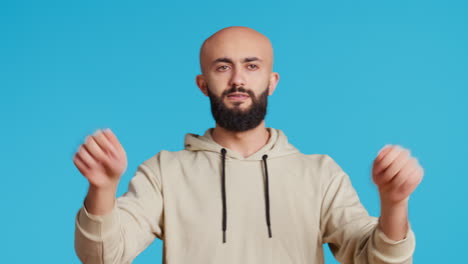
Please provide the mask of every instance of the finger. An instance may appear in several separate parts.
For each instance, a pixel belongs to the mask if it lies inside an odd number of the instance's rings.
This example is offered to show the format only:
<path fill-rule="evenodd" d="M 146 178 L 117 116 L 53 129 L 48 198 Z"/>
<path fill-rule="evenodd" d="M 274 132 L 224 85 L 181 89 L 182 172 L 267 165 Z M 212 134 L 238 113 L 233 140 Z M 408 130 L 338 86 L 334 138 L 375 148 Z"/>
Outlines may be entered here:
<path fill-rule="evenodd" d="M 397 188 L 399 187 L 407 181 L 409 177 L 411 177 L 414 172 L 418 169 L 416 160 L 414 158 L 410 159 L 409 159 L 403 167 L 391 181 L 390 184 L 395 187 Z"/>
<path fill-rule="evenodd" d="M 123 148 L 116 136 L 111 130 L 112 129 L 108 128 L 104 130 L 103 129 L 104 134 L 109 141 L 115 148 L 116 150 L 123 151 Z"/>
<path fill-rule="evenodd" d="M 84 163 L 88 168 L 92 168 L 96 166 L 96 161 L 90 154 L 85 145 L 80 145 L 79 149 L 77 154 L 79 157 Z"/>
<path fill-rule="evenodd" d="M 390 164 L 387 169 L 385 169 L 382 173 L 388 182 L 390 180 L 399 173 L 402 169 L 410 160 L 410 154 L 408 150 L 403 149 L 398 155 L 394 161 Z"/>
<path fill-rule="evenodd" d="M 93 136 L 88 136 L 86 139 L 86 141 L 85 146 L 89 153 L 94 159 L 95 160 L 100 163 L 108 162 L 108 160 L 109 160 L 107 156 L 101 148 L 97 143 Z"/>
<path fill-rule="evenodd" d="M 405 193 L 412 193 L 420 183 L 422 180 L 422 170 L 423 169 L 419 168 L 418 169 L 412 172 L 410 176 L 405 183 L 401 185 L 398 189 L 400 192 Z"/>
<path fill-rule="evenodd" d="M 87 174 L 87 170 L 89 169 L 87 166 L 78 154 L 74 156 L 73 161 L 75 165 L 82 175 L 83 175 Z"/>
<path fill-rule="evenodd" d="M 393 145 L 388 144 L 386 145 L 380 149 L 377 156 L 375 160 L 378 161 L 379 161 L 389 153 L 394 147 Z"/>
<path fill-rule="evenodd" d="M 380 172 L 383 171 L 382 164 L 382 159 L 383 159 L 397 146 L 389 145 L 385 145 L 384 147 L 379 150 L 378 154 L 373 163 L 373 168 L 372 166 L 373 174 L 375 175 Z"/>
<path fill-rule="evenodd" d="M 119 155 L 117 155 L 117 151 L 104 134 L 105 133 L 101 130 L 98 130 L 93 136 L 100 148 L 106 153 L 110 154 L 110 155 L 115 158 Z"/>
<path fill-rule="evenodd" d="M 403 150 L 404 149 L 399 146 L 394 146 L 382 159 L 382 160 L 376 162 L 374 166 L 374 174 L 380 174 L 385 170 L 397 159 L 399 155 Z"/>

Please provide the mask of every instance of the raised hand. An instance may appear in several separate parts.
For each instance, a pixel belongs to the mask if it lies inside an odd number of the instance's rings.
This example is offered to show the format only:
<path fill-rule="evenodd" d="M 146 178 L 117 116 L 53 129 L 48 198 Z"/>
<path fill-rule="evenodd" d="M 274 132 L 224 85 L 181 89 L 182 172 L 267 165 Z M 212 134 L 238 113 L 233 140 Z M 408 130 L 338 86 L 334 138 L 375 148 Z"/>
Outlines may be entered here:
<path fill-rule="evenodd" d="M 116 189 L 120 178 L 127 168 L 127 159 L 125 151 L 115 135 L 109 128 L 104 130 L 98 130 L 92 135 L 86 137 L 85 143 L 81 145 L 73 158 L 74 164 L 81 173 L 90 182 L 90 188 L 103 189 Z"/>
<path fill-rule="evenodd" d="M 411 156 L 410 151 L 397 145 L 388 145 L 381 150 L 373 163 L 372 176 L 374 182 L 377 186 L 379 191 L 382 203 L 387 204 L 397 204 L 408 199 L 410 194 L 412 193 L 422 180 L 424 172 L 417 159 Z"/>

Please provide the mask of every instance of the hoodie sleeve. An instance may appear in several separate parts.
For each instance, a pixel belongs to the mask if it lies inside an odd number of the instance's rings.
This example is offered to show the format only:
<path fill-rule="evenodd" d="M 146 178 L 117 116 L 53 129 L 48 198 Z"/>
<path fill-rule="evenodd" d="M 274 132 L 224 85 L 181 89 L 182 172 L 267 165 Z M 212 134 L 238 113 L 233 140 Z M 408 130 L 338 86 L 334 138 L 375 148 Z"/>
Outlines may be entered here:
<path fill-rule="evenodd" d="M 379 227 L 378 222 L 378 218 L 369 216 L 368 213 L 361 203 L 355 190 L 352 185 L 348 176 L 328 155 L 325 159 L 327 182 L 324 187 L 324 196 L 322 204 L 321 217 L 321 229 L 323 242 L 328 243 L 331 250 L 336 259 L 341 263 L 350 264 L 382 264 L 386 263 L 399 264 L 407 264 L 412 263 L 412 257 L 415 247 L 415 237 L 413 232 L 410 227 L 404 239 L 399 241 L 394 241 L 388 238 Z"/>
<path fill-rule="evenodd" d="M 121 263 L 129 263 L 153 241 L 155 237 L 163 239 L 163 199 L 161 185 L 161 179 L 158 160 L 159 154 L 158 154 L 139 165 L 135 174 L 129 184 L 128 191 L 116 200 L 113 210 L 108 214 L 99 216 L 90 214 L 86 209 L 84 205 L 77 213 L 75 225 L 75 250 L 80 260 L 84 263 L 90 264 Z"/>

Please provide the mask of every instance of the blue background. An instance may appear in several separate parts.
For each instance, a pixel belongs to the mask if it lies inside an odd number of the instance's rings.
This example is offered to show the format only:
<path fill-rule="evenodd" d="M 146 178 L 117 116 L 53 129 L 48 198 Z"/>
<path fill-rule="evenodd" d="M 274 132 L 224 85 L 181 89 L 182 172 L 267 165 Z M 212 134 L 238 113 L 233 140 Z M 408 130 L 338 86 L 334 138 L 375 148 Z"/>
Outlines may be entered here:
<path fill-rule="evenodd" d="M 0 147 L 2 200 L 0 204 L 2 237 L 0 241 L 2 263 L 80 263 L 73 250 L 74 219 L 86 193 L 87 182 L 73 165 L 72 157 L 86 136 L 99 128 L 110 127 L 118 136 L 127 152 L 129 165 L 119 187 L 119 195 L 124 192 L 138 165 L 162 149 L 175 151 L 182 148 L 185 132 L 201 133 L 214 125 L 209 108 L 209 101 L 195 86 L 195 75 L 199 73 L 198 50 L 204 39 L 223 27 L 237 25 L 252 27 L 270 38 L 275 50 L 275 69 L 281 77 L 277 90 L 270 98 L 267 125 L 282 129 L 293 143 L 304 153 L 330 154 L 351 177 L 363 203 L 372 215 L 379 215 L 379 202 L 377 192 L 370 179 L 371 162 L 384 143 L 399 144 L 410 149 L 425 169 L 425 178 L 411 198 L 410 219 L 417 236 L 415 263 L 459 263 L 466 247 L 467 185 L 468 113 L 468 5 L 466 1 L 253 1 L 173 1 L 2 1 L 0 5 L 0 106 L 1 128 Z M 136 259 L 134 263 L 161 263 L 162 241 L 156 241 Z M 328 252 L 327 263 L 337 263 Z"/>

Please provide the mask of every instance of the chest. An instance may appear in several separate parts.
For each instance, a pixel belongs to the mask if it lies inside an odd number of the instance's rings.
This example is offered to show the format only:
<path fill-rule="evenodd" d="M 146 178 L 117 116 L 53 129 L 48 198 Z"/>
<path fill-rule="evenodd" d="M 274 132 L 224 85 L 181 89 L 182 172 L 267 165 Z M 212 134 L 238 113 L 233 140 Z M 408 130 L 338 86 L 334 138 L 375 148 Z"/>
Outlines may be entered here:
<path fill-rule="evenodd" d="M 252 237 L 259 236 L 266 236 L 266 203 L 267 195 L 266 174 L 268 173 L 268 195 L 272 228 L 277 236 L 298 234 L 305 231 L 316 232 L 319 227 L 321 198 L 317 175 L 303 167 L 291 166 L 284 163 L 277 163 L 273 160 L 269 161 L 266 169 L 262 161 L 249 161 L 227 160 L 225 164 L 225 197 L 228 232 L 235 232 L 235 236 Z M 165 210 L 170 221 L 174 221 L 198 234 L 204 230 L 221 230 L 223 206 L 222 183 L 222 177 L 223 173 L 221 163 L 208 163 L 198 166 L 185 167 L 181 164 L 177 174 L 172 174 L 170 179 L 165 178 L 164 182 Z M 210 232 L 203 235 L 209 236 Z"/>

